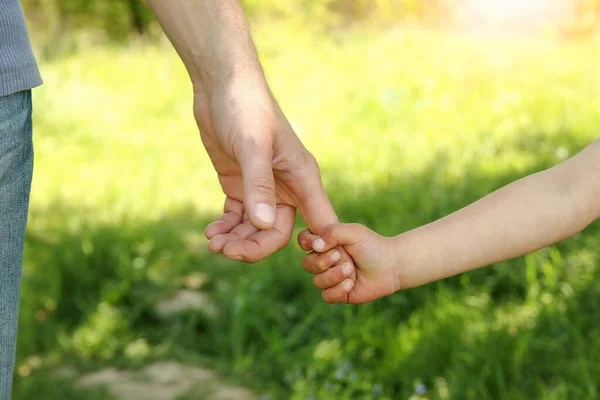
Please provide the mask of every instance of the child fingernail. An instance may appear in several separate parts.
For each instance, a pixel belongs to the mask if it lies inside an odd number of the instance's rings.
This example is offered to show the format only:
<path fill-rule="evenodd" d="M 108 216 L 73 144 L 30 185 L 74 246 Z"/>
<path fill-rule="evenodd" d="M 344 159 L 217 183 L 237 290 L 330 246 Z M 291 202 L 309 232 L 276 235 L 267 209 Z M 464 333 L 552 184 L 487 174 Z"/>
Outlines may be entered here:
<path fill-rule="evenodd" d="M 333 262 L 336 262 L 340 260 L 341 258 L 341 254 L 337 251 L 333 251 L 330 257 Z"/>
<path fill-rule="evenodd" d="M 319 238 L 313 241 L 313 249 L 317 251 L 323 251 L 326 245 L 323 239 L 321 238 Z"/>
<path fill-rule="evenodd" d="M 342 268 L 342 273 L 343 271 L 344 276 L 349 276 L 351 274 L 352 270 L 352 268 L 350 264 L 346 263 Z"/>
<path fill-rule="evenodd" d="M 353 285 L 353 281 L 351 280 L 346 280 L 343 286 L 345 290 L 350 291 L 352 289 Z"/>

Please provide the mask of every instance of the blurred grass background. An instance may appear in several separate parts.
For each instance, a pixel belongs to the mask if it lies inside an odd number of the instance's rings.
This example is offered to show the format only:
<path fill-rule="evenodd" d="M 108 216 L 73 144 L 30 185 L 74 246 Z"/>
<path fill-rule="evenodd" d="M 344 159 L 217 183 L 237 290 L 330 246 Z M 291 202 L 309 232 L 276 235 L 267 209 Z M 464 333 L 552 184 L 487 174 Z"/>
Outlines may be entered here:
<path fill-rule="evenodd" d="M 157 360 L 170 359 L 209 367 L 271 399 L 596 399 L 600 397 L 600 341 L 599 224 L 595 224 L 572 239 L 527 256 L 359 306 L 326 305 L 300 265 L 302 253 L 295 243 L 255 266 L 235 263 L 208 252 L 202 229 L 221 211 L 222 195 L 191 114 L 191 88 L 182 65 L 145 8 L 133 0 L 77 1 L 25 0 L 26 12 L 46 85 L 34 91 L 36 163 L 24 267 L 15 399 L 112 399 L 107 390 L 76 390 L 72 380 L 55 379 L 52 372 L 68 364 L 82 372 L 109 366 L 135 369 Z M 443 216 L 520 177 L 553 166 L 588 145 L 600 133 L 600 42 L 595 37 L 599 1 L 568 2 L 574 11 L 557 21 L 511 26 L 509 20 L 477 26 L 447 1 L 322 1 L 245 1 L 259 51 L 272 88 L 301 139 L 320 161 L 325 185 L 342 221 L 363 223 L 383 234 L 392 236 Z M 213 304 L 165 318 L 157 305 L 183 291 L 208 294 Z"/>

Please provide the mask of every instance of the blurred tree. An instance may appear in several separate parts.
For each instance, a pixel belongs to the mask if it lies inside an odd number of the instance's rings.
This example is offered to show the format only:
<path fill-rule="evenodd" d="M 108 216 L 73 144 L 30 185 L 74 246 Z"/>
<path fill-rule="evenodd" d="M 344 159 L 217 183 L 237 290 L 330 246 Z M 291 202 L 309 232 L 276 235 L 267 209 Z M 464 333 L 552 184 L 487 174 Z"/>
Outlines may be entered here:
<path fill-rule="evenodd" d="M 130 19 L 133 27 L 137 33 L 141 35 L 145 33 L 148 25 L 149 19 L 145 18 L 144 11 L 144 7 L 143 9 L 140 0 L 127 0 L 128 4 Z"/>
<path fill-rule="evenodd" d="M 33 32 L 38 35 L 36 42 L 42 47 L 42 54 L 50 56 L 54 53 L 72 49 L 77 40 L 72 38 L 77 34 L 86 35 L 87 43 L 104 40 L 119 41 L 126 41 L 131 34 L 142 35 L 147 34 L 154 20 L 153 16 L 142 0 L 22 0 Z M 267 0 L 240 0 L 250 18 L 273 17 L 285 18 L 288 23 L 324 28 L 345 26 L 355 22 L 395 23 L 407 20 L 430 26 L 448 26 L 460 20 L 461 12 L 470 0 Z M 557 24 L 559 33 L 566 37 L 586 37 L 596 33 L 600 24 L 600 0 L 560 0 L 572 5 L 570 12 L 560 16 L 563 21 Z"/>
<path fill-rule="evenodd" d="M 37 35 L 37 43 L 43 47 L 43 55 L 50 56 L 54 53 L 53 49 L 60 48 L 60 51 L 69 50 L 79 34 L 84 34 L 97 40 L 124 41 L 132 34 L 144 35 L 154 20 L 152 13 L 140 0 L 23 0 L 23 2 L 33 35 Z"/>
<path fill-rule="evenodd" d="M 592 36 L 598 32 L 600 25 L 600 0 L 579 0 L 574 8 L 574 12 L 572 16 L 566 19 L 565 23 L 562 26 L 563 35 L 572 38 L 578 39 Z"/>

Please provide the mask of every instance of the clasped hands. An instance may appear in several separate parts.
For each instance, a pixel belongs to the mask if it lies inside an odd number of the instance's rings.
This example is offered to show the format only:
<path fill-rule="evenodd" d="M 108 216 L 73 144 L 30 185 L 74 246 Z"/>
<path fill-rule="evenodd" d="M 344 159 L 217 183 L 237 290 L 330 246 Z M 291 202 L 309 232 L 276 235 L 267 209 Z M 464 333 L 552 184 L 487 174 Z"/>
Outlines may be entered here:
<path fill-rule="evenodd" d="M 355 263 L 378 252 L 386 239 L 361 226 L 340 224 L 323 187 L 317 162 L 300 141 L 262 78 L 233 76 L 207 90 L 206 85 L 194 84 L 194 115 L 200 129 L 202 141 L 217 173 L 220 184 L 226 196 L 223 214 L 205 228 L 205 234 L 209 241 L 209 249 L 230 259 L 252 263 L 263 259 L 287 245 L 291 239 L 297 208 L 309 228 L 299 234 L 298 241 L 303 249 L 311 252 L 303 259 L 302 266 L 313 275 L 313 283 L 322 290 L 322 297 L 326 302 L 362 303 L 395 292 L 395 279 L 393 272 L 383 268 L 369 268 L 370 259 L 358 270 Z"/>

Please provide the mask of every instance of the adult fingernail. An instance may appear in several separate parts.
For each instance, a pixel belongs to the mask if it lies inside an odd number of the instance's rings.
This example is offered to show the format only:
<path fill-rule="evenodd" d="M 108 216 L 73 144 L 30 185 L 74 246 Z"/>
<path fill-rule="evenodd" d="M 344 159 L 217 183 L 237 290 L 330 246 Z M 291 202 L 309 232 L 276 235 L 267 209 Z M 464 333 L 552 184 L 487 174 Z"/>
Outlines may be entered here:
<path fill-rule="evenodd" d="M 255 213 L 256 217 L 266 224 L 270 224 L 274 223 L 275 219 L 275 213 L 272 206 L 266 203 L 258 203 L 255 207 Z"/>
<path fill-rule="evenodd" d="M 332 252 L 330 257 L 333 262 L 336 262 L 340 260 L 341 259 L 341 255 L 337 250 Z"/>
<path fill-rule="evenodd" d="M 350 264 L 346 263 L 342 268 L 342 273 L 343 271 L 344 276 L 349 276 L 351 274 L 352 270 L 352 268 Z"/>
<path fill-rule="evenodd" d="M 353 287 L 354 284 L 352 280 L 348 279 L 348 281 L 347 279 L 343 285 L 343 286 L 345 290 L 350 291 Z"/>
<path fill-rule="evenodd" d="M 317 239 L 313 241 L 313 249 L 317 251 L 321 251 L 324 250 L 326 245 L 323 239 L 321 238 L 317 238 Z"/>

